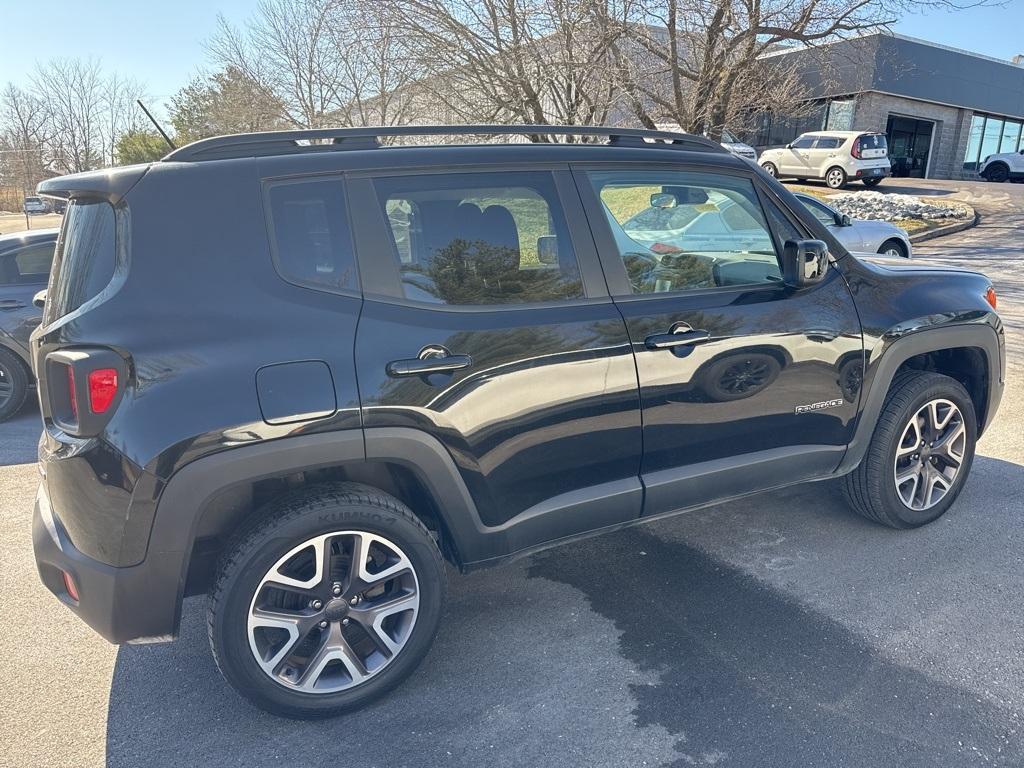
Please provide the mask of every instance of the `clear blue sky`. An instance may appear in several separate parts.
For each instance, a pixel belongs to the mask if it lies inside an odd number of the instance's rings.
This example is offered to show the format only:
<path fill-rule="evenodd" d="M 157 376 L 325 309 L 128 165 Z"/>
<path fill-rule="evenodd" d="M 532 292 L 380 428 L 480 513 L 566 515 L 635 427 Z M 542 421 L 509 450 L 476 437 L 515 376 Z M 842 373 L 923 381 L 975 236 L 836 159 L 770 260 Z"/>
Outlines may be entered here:
<path fill-rule="evenodd" d="M 0 0 L 0 85 L 9 80 L 24 84 L 35 62 L 57 56 L 100 58 L 106 69 L 133 75 L 146 83 L 153 106 L 160 109 L 169 96 L 185 84 L 204 63 L 203 41 L 213 32 L 218 11 L 237 23 L 247 17 L 255 4 L 254 0 L 168 0 L 164 3 L 147 0 Z M 1005 59 L 1024 52 L 1024 0 L 1011 0 L 1002 7 L 985 7 L 956 12 L 932 12 L 904 17 L 894 28 L 901 33 Z"/>

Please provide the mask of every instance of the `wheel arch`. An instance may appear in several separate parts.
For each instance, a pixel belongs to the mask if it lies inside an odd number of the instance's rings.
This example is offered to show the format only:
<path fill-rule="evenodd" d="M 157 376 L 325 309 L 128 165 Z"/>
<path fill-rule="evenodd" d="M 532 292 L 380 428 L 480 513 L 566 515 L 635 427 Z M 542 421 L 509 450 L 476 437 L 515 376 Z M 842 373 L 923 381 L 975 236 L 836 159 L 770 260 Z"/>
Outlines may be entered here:
<path fill-rule="evenodd" d="M 868 363 L 862 394 L 862 405 L 855 432 L 837 472 L 842 474 L 855 468 L 865 454 L 887 394 L 896 375 L 902 370 L 921 370 L 945 374 L 961 382 L 971 395 L 978 418 L 979 435 L 983 432 L 999 404 L 1003 383 L 1002 361 L 998 336 L 994 328 L 984 322 L 918 331 L 898 337 L 890 342 L 876 360 Z"/>
<path fill-rule="evenodd" d="M 289 437 L 231 449 L 192 462 L 170 478 L 159 498 L 146 559 L 157 553 L 181 560 L 177 584 L 164 584 L 159 591 L 169 599 L 176 592 L 174 633 L 180 620 L 181 602 L 185 596 L 202 593 L 210 582 L 222 547 L 236 529 L 262 504 L 283 493 L 342 479 L 365 483 L 401 499 L 435 535 L 445 557 L 460 569 L 466 562 L 487 557 L 476 530 L 480 523 L 476 508 L 448 451 L 435 439 L 415 429 L 350 430 Z"/>

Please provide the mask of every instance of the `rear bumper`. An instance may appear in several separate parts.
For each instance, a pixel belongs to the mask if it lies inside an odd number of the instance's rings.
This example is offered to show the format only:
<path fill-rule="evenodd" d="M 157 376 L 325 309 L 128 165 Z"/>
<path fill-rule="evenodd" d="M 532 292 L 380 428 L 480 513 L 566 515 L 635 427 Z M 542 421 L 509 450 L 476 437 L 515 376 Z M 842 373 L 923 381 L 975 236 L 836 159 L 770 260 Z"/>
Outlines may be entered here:
<path fill-rule="evenodd" d="M 856 168 L 854 175 L 855 178 L 884 178 L 891 175 L 891 167 L 877 167 L 875 168 Z"/>
<path fill-rule="evenodd" d="M 180 588 L 181 554 L 153 553 L 137 566 L 119 568 L 104 564 L 81 553 L 72 545 L 51 506 L 45 487 L 41 485 L 37 495 L 33 520 L 33 546 L 38 571 L 43 584 L 62 602 L 105 639 L 113 643 L 138 642 L 160 642 L 172 640 L 177 632 Z M 65 588 L 63 572 L 70 574 L 77 587 L 79 601 L 73 600 Z"/>

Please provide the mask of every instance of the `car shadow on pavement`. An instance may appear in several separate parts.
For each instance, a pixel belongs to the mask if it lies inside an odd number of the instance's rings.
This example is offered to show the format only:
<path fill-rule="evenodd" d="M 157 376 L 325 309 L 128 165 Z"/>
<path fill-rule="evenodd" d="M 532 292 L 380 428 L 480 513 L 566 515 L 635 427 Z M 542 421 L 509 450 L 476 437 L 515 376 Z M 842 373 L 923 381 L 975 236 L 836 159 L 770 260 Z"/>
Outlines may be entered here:
<path fill-rule="evenodd" d="M 114 670 L 108 712 L 108 766 L 333 764 L 369 767 L 455 765 L 547 766 L 732 765 L 924 766 L 1021 763 L 1020 715 L 972 692 L 893 662 L 844 625 L 679 539 L 672 520 L 564 546 L 510 566 L 451 578 L 449 606 L 434 648 L 418 672 L 399 689 L 365 710 L 324 724 L 277 719 L 245 704 L 218 675 L 206 644 L 204 602 L 187 601 L 180 640 L 170 645 L 121 647 Z M 760 497 L 761 523 L 804 526 L 822 521 L 814 536 L 893 542 L 920 552 L 958 533 L 956 524 L 932 534 L 887 531 L 846 513 L 828 485 L 820 484 Z M 1006 476 L 1010 490 L 1024 484 L 1024 466 L 978 457 L 979 477 Z M 726 520 L 749 510 L 738 503 L 716 508 Z M 983 530 L 973 536 L 985 546 L 993 531 Z M 996 521 L 981 520 L 976 526 L 994 528 Z M 974 567 L 951 561 L 949 569 Z"/>
<path fill-rule="evenodd" d="M 8 420 L 0 423 L 0 466 L 30 463 L 37 461 L 37 446 L 42 427 L 38 404 L 33 397 L 28 400 L 15 415 Z"/>

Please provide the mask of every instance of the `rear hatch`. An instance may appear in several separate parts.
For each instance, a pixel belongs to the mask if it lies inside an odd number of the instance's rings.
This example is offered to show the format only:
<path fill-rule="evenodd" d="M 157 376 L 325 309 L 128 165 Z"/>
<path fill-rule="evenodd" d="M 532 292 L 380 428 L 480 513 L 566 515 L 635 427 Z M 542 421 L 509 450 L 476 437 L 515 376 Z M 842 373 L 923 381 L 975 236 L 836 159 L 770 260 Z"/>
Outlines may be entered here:
<path fill-rule="evenodd" d="M 867 161 L 876 161 L 869 165 L 881 164 L 877 161 L 885 161 L 884 164 L 888 164 L 887 155 L 887 139 L 885 135 L 880 133 L 869 133 L 858 136 L 855 140 L 852 153 L 856 159 Z"/>

